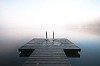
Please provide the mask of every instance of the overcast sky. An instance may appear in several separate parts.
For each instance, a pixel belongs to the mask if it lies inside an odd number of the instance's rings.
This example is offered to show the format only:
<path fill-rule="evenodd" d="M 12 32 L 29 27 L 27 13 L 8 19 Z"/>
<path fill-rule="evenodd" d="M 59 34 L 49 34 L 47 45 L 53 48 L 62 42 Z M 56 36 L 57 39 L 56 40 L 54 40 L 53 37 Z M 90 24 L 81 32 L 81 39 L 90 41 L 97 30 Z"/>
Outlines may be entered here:
<path fill-rule="evenodd" d="M 0 0 L 0 29 L 6 29 L 11 28 L 9 29 L 15 28 L 19 28 L 17 29 L 22 28 L 33 29 L 33 28 L 37 29 L 41 29 L 41 28 L 45 30 L 50 29 L 52 30 L 53 28 L 54 30 L 70 25 L 78 25 L 82 24 L 86 22 L 86 23 L 90 20 L 96 19 L 100 18 L 100 0 Z"/>

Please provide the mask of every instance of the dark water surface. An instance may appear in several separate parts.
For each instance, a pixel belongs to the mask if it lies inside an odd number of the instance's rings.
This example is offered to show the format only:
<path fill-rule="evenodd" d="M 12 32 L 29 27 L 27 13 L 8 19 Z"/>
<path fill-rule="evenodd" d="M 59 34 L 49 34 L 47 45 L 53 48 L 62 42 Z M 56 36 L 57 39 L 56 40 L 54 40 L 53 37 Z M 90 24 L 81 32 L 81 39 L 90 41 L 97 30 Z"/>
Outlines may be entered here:
<path fill-rule="evenodd" d="M 73 66 L 100 66 L 100 61 L 99 63 L 100 59 L 100 34 L 89 33 L 85 31 L 86 32 L 82 31 L 66 31 L 61 33 L 59 32 L 60 33 L 55 32 L 56 36 L 55 34 L 55 37 L 60 38 L 67 38 L 73 42 L 74 43 L 81 48 L 80 57 L 81 58 L 77 57 L 69 57 L 69 60 L 72 65 Z M 6 29 L 5 31 L 1 31 L 0 36 L 0 66 L 21 66 L 27 58 L 28 57 L 19 57 L 19 53 L 20 53 L 18 50 L 19 46 L 20 47 L 29 41 L 33 38 L 38 38 L 36 37 L 40 38 L 38 37 L 42 38 L 43 37 L 44 39 L 45 35 L 45 32 L 41 33 L 42 32 L 37 33 L 37 34 L 31 31 L 27 32 L 28 31 L 23 31 L 23 32 L 18 30 L 14 31 L 16 30 L 11 31 L 13 30 L 8 31 Z"/>

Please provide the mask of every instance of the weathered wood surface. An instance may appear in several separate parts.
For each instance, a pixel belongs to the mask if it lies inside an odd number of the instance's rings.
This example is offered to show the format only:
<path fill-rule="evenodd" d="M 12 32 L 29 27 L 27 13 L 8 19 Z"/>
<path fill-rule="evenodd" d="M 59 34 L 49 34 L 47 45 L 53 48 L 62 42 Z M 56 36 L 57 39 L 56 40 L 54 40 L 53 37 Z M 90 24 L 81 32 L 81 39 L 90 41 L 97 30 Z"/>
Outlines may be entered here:
<path fill-rule="evenodd" d="M 57 66 L 71 66 L 70 63 L 67 58 L 63 50 L 61 49 L 51 49 L 45 48 L 43 49 L 38 49 L 34 50 L 34 51 L 23 65 L 24 66 L 52 66 L 50 65 Z"/>
<path fill-rule="evenodd" d="M 75 52 L 75 53 L 81 50 L 80 48 L 73 43 L 67 39 L 53 39 L 55 40 L 50 39 L 46 40 L 47 39 L 33 39 L 26 44 L 20 48 L 19 47 L 19 51 L 23 52 L 24 49 L 25 51 L 24 52 L 27 50 L 33 50 L 34 49 L 33 53 L 31 54 L 27 60 L 23 65 L 24 66 L 52 66 L 50 65 L 55 66 L 71 66 L 70 62 L 69 62 L 67 57 L 65 53 L 66 52 L 70 52 L 68 53 L 72 52 L 71 53 Z"/>
<path fill-rule="evenodd" d="M 26 44 L 20 48 L 19 49 L 19 50 L 24 49 L 34 49 L 47 48 L 54 48 L 65 49 L 69 49 L 80 50 L 80 48 L 73 43 L 67 39 L 54 39 L 54 42 L 52 39 L 48 39 L 47 41 L 44 39 L 33 39 Z"/>

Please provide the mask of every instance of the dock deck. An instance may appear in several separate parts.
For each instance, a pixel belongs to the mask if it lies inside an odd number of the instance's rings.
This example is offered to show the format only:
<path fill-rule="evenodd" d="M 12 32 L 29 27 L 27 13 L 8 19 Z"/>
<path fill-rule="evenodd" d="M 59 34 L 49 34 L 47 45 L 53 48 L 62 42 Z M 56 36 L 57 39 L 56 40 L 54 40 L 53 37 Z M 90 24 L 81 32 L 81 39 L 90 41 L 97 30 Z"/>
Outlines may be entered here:
<path fill-rule="evenodd" d="M 73 43 L 67 39 L 41 39 L 43 38 L 39 39 L 37 37 L 37 39 L 35 38 L 33 39 L 23 46 L 19 48 L 19 51 L 21 51 L 20 55 L 22 56 L 27 55 L 25 56 L 29 56 L 27 60 L 27 61 L 24 62 L 23 66 L 52 66 L 50 65 L 55 66 L 71 66 L 70 62 L 68 60 L 67 56 L 72 55 L 73 57 L 74 53 L 77 57 L 77 55 L 79 56 L 78 52 L 82 50 L 81 49 Z"/>

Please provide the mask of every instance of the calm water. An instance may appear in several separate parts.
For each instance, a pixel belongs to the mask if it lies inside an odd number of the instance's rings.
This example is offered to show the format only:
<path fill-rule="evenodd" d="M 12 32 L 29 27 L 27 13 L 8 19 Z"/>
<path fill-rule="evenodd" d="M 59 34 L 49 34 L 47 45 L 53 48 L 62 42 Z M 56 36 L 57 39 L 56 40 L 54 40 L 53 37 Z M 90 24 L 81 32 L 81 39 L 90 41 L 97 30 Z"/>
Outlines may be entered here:
<path fill-rule="evenodd" d="M 56 36 L 55 34 L 55 37 L 60 38 L 67 38 L 73 42 L 74 43 L 81 48 L 80 58 L 70 57 L 69 56 L 69 60 L 72 65 L 73 66 L 100 66 L 100 61 L 99 63 L 100 59 L 100 34 L 92 32 L 80 30 L 78 31 L 72 30 L 74 31 L 67 31 L 69 30 L 62 32 L 55 32 Z M 28 57 L 19 57 L 19 53 L 21 52 L 18 52 L 18 48 L 20 47 L 29 41 L 33 38 L 44 38 L 45 36 L 45 32 L 41 32 L 43 31 L 37 33 L 33 31 L 29 31 L 25 30 L 27 31 L 15 30 L 2 30 L 0 33 L 0 66 L 21 66 L 27 58 Z M 52 35 L 49 31 L 49 36 L 51 39 L 51 35 Z"/>

